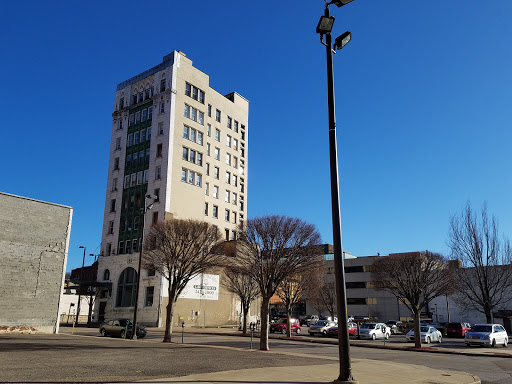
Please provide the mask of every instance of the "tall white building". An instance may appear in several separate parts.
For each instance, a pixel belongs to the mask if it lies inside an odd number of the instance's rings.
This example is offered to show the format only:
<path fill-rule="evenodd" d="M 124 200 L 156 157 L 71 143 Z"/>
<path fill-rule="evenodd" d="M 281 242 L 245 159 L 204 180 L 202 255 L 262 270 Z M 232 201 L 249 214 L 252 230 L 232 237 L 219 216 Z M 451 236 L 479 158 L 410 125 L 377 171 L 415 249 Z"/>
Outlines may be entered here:
<path fill-rule="evenodd" d="M 134 295 L 142 226 L 140 212 L 147 194 L 158 196 L 151 209 L 146 212 L 146 234 L 152 223 L 172 218 L 205 220 L 218 226 L 227 239 L 235 239 L 237 226 L 246 219 L 247 199 L 248 101 L 235 92 L 223 96 L 209 86 L 209 76 L 193 66 L 191 61 L 182 51 L 175 51 L 163 58 L 163 62 L 119 84 L 115 94 L 101 250 L 97 280 L 110 287 L 101 291 L 96 304 L 100 320 L 133 316 L 135 299 Z M 188 298 L 179 299 L 175 318 L 209 324 L 226 322 L 237 316 L 235 299 L 219 286 L 219 275 L 203 275 L 199 285 L 216 284 L 217 301 L 203 299 L 201 290 L 188 293 Z M 167 297 L 165 280 L 153 272 L 141 270 L 138 320 L 149 325 L 161 324 Z M 220 312 L 213 316 L 216 307 Z"/>

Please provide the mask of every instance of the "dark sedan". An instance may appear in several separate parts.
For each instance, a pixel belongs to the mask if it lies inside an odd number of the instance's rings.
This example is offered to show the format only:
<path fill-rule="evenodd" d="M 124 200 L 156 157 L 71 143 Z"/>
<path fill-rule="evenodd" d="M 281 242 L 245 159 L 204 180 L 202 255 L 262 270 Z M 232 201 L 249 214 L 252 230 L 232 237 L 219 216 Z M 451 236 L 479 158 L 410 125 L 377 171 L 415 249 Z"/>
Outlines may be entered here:
<path fill-rule="evenodd" d="M 102 336 L 115 336 L 123 338 L 131 338 L 132 335 L 133 325 L 132 321 L 129 319 L 115 319 L 101 325 L 99 331 Z M 137 328 L 136 334 L 138 338 L 142 338 L 146 336 L 147 331 L 145 326 L 138 325 Z"/>

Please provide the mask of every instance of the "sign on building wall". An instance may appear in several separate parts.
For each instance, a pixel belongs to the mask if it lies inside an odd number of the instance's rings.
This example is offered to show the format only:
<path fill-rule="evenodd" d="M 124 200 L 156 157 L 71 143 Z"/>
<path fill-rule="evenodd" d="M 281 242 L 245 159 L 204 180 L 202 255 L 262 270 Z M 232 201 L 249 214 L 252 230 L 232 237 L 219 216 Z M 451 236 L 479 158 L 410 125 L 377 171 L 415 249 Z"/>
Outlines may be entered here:
<path fill-rule="evenodd" d="M 204 274 L 200 274 L 188 282 L 187 286 L 185 288 L 179 296 L 179 298 L 194 299 L 214 300 L 218 300 L 219 284 L 219 275 Z"/>

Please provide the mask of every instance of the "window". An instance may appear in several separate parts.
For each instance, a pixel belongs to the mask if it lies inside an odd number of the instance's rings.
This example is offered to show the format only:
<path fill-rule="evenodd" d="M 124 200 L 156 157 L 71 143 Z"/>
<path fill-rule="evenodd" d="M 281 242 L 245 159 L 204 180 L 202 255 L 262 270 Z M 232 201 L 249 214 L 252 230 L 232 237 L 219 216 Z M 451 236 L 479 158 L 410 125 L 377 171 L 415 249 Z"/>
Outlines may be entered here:
<path fill-rule="evenodd" d="M 190 97 L 191 95 L 191 91 L 192 87 L 191 84 L 187 83 L 186 84 L 185 95 Z"/>
<path fill-rule="evenodd" d="M 229 239 L 229 229 L 225 229 L 225 238 L 227 242 Z"/>
<path fill-rule="evenodd" d="M 230 184 L 231 180 L 231 174 L 230 172 L 226 172 L 226 183 Z"/>
<path fill-rule="evenodd" d="M 215 131 L 215 140 L 220 142 L 220 131 L 221 130 L 217 129 Z"/>
<path fill-rule="evenodd" d="M 158 133 L 159 135 L 163 135 L 164 133 L 163 122 L 159 122 L 158 125 Z"/>
<path fill-rule="evenodd" d="M 199 90 L 199 102 L 203 104 L 204 104 L 205 100 L 205 93 L 203 91 Z"/>
<path fill-rule="evenodd" d="M 110 271 L 107 269 L 106 269 L 103 274 L 103 280 L 108 280 L 106 281 L 110 280 Z M 108 254 L 110 254 L 109 251 Z"/>
<path fill-rule="evenodd" d="M 230 211 L 227 209 L 225 209 L 225 221 L 229 222 L 230 216 Z"/>
<path fill-rule="evenodd" d="M 121 119 L 120 118 L 119 123 L 118 129 L 121 130 L 123 129 L 123 120 Z"/>
<path fill-rule="evenodd" d="M 157 275 L 156 274 L 156 273 L 155 269 L 151 269 L 153 268 L 149 269 L 147 272 L 147 276 L 149 277 Z"/>
<path fill-rule="evenodd" d="M 131 185 L 132 187 L 136 185 L 136 173 L 132 173 L 131 176 Z"/>
<path fill-rule="evenodd" d="M 143 143 L 146 139 L 146 130 L 144 129 L 140 131 L 140 142 Z"/>
<path fill-rule="evenodd" d="M 145 301 L 145 305 L 146 307 L 150 307 L 153 306 L 154 291 L 154 287 L 152 286 L 148 287 L 146 287 Z"/>
<path fill-rule="evenodd" d="M 241 128 L 241 139 L 244 140 L 245 140 L 245 127 L 242 123 Z"/>
<path fill-rule="evenodd" d="M 110 212 L 115 212 L 116 210 L 116 199 L 112 199 L 111 201 Z"/>
<path fill-rule="evenodd" d="M 124 97 L 121 97 L 120 100 L 120 109 L 124 108 Z"/>
<path fill-rule="evenodd" d="M 153 217 L 152 224 L 156 224 L 158 221 L 158 212 L 156 211 L 157 212 L 153 212 Z"/>
<path fill-rule="evenodd" d="M 114 161 L 114 170 L 119 170 L 119 168 L 120 158 L 118 157 L 116 157 Z"/>
<path fill-rule="evenodd" d="M 203 145 L 203 133 L 198 131 L 197 136 L 197 141 L 196 141 L 199 145 Z"/>
<path fill-rule="evenodd" d="M 230 135 L 227 135 L 226 138 L 226 145 L 229 147 L 231 147 L 231 139 L 232 139 Z"/>
<path fill-rule="evenodd" d="M 130 114 L 129 119 L 129 126 L 130 126 L 134 125 L 135 119 L 135 118 L 134 114 Z"/>
<path fill-rule="evenodd" d="M 157 197 L 153 200 L 156 202 L 160 201 L 159 200 L 160 190 L 161 189 L 158 188 L 154 189 L 154 196 Z"/>
<path fill-rule="evenodd" d="M 160 180 L 161 178 L 161 168 L 162 167 L 158 166 L 155 171 L 155 178 L 156 180 Z"/>
<path fill-rule="evenodd" d="M 138 250 L 138 240 L 136 239 L 135 238 L 132 242 L 132 252 L 137 252 Z"/>
<path fill-rule="evenodd" d="M 142 185 L 143 181 L 143 173 L 144 172 L 140 171 L 138 172 L 137 173 L 137 185 Z"/>
<path fill-rule="evenodd" d="M 186 182 L 187 182 L 187 171 L 186 169 L 182 169 L 181 181 Z"/>
<path fill-rule="evenodd" d="M 214 167 L 214 177 L 215 179 L 219 179 L 219 169 L 218 167 Z"/>
<path fill-rule="evenodd" d="M 230 191 L 226 190 L 225 193 L 225 202 L 228 202 L 229 204 L 230 200 Z"/>
<path fill-rule="evenodd" d="M 131 134 L 129 134 L 128 137 L 127 147 L 129 147 L 133 145 L 133 135 Z"/>
<path fill-rule="evenodd" d="M 144 182 L 145 184 L 149 182 L 149 170 L 144 170 L 144 177 L 143 175 Z"/>
<path fill-rule="evenodd" d="M 236 205 L 237 203 L 237 193 L 233 192 L 232 195 L 233 204 Z"/>
<path fill-rule="evenodd" d="M 221 111 L 217 109 L 216 112 L 216 120 L 217 122 L 221 122 Z"/>
<path fill-rule="evenodd" d="M 124 254 L 124 242 L 120 241 L 122 242 L 119 242 L 118 250 L 118 254 Z"/>
<path fill-rule="evenodd" d="M 147 140 L 150 141 L 151 139 L 151 127 L 148 127 L 147 130 Z"/>
<path fill-rule="evenodd" d="M 117 178 L 113 178 L 112 181 L 112 191 L 117 191 L 117 180 L 118 180 Z"/>
<path fill-rule="evenodd" d="M 159 111 L 160 113 L 164 113 L 165 111 L 165 104 L 166 103 L 162 102 L 161 101 Z"/>
<path fill-rule="evenodd" d="M 215 146 L 214 153 L 214 159 L 216 160 L 220 160 L 220 149 L 216 147 Z"/>
<path fill-rule="evenodd" d="M 133 307 L 135 302 L 135 292 L 137 276 L 135 269 L 128 267 L 122 272 L 118 282 L 116 302 L 116 307 Z"/>
<path fill-rule="evenodd" d="M 197 153 L 197 157 L 196 164 L 199 164 L 197 165 L 202 166 L 203 161 L 202 156 L 202 154 L 198 152 Z"/>
<path fill-rule="evenodd" d="M 150 97 L 150 90 L 148 89 L 146 90 L 145 91 L 145 99 L 151 98 Z"/>
<path fill-rule="evenodd" d="M 186 117 L 201 124 L 202 125 L 204 125 L 204 113 L 186 104 L 185 103 L 184 116 Z"/>
<path fill-rule="evenodd" d="M 215 206 L 214 204 L 213 209 L 212 215 L 214 218 L 218 218 L 218 206 Z"/>
<path fill-rule="evenodd" d="M 190 128 L 188 126 L 184 126 L 183 135 L 183 136 L 185 139 L 189 139 L 189 134 Z"/>
<path fill-rule="evenodd" d="M 124 188 L 129 188 L 130 186 L 130 175 L 126 175 L 124 181 Z"/>
<path fill-rule="evenodd" d="M 237 220 L 237 216 L 236 212 L 232 212 L 232 223 L 235 223 L 236 225 Z"/>
<path fill-rule="evenodd" d="M 206 163 L 206 175 L 209 176 L 210 174 L 210 164 L 208 163 Z"/>
<path fill-rule="evenodd" d="M 140 132 L 135 132 L 134 135 L 134 144 L 136 144 L 134 145 L 139 144 Z"/>
<path fill-rule="evenodd" d="M 206 147 L 207 156 L 210 156 L 210 144 L 208 143 L 207 142 Z"/>
<path fill-rule="evenodd" d="M 210 137 L 211 137 L 211 124 L 207 124 L 207 136 Z"/>
<path fill-rule="evenodd" d="M 237 180 L 239 178 L 235 175 L 233 175 L 233 184 L 236 188 L 237 184 Z"/>
<path fill-rule="evenodd" d="M 205 216 L 208 216 L 208 203 L 205 203 L 204 208 L 204 212 Z"/>
<path fill-rule="evenodd" d="M 203 91 L 196 87 L 186 82 L 185 95 L 190 97 L 204 104 L 205 95 Z"/>
<path fill-rule="evenodd" d="M 156 157 L 162 157 L 162 144 L 158 144 L 157 146 Z"/>
<path fill-rule="evenodd" d="M 227 165 L 231 165 L 231 154 L 227 153 L 229 154 L 226 154 L 226 163 Z"/>
<path fill-rule="evenodd" d="M 188 161 L 189 155 L 189 149 L 185 147 L 183 147 L 182 154 L 182 159 Z"/>
<path fill-rule="evenodd" d="M 139 111 L 135 113 L 135 122 L 136 124 L 140 123 L 140 111 Z"/>
<path fill-rule="evenodd" d="M 166 89 L 166 83 L 165 79 L 162 79 L 160 85 L 160 92 L 164 92 Z"/>
<path fill-rule="evenodd" d="M 218 198 L 219 188 L 218 186 L 214 185 L 213 194 L 213 198 Z"/>
<path fill-rule="evenodd" d="M 232 118 L 228 116 L 227 119 L 227 127 L 230 129 L 232 129 Z"/>
<path fill-rule="evenodd" d="M 205 195 L 209 195 L 209 183 L 207 183 L 209 182 L 205 183 Z"/>
<path fill-rule="evenodd" d="M 142 112 L 142 122 L 146 121 L 147 119 L 147 109 L 144 109 Z"/>
<path fill-rule="evenodd" d="M 148 119 L 150 120 L 152 119 L 152 115 L 153 107 L 149 107 L 148 110 Z"/>
<path fill-rule="evenodd" d="M 238 150 L 238 141 L 237 139 L 233 139 L 233 148 L 236 150 Z"/>
<path fill-rule="evenodd" d="M 144 93 L 142 92 L 139 93 L 138 101 L 141 102 L 144 100 Z"/>
<path fill-rule="evenodd" d="M 234 131 L 237 132 L 238 132 L 238 121 L 235 120 L 234 123 Z"/>
<path fill-rule="evenodd" d="M 109 234 L 113 234 L 114 232 L 114 221 L 109 221 L 108 235 Z"/>
<path fill-rule="evenodd" d="M 137 94 L 133 95 L 132 96 L 132 104 L 137 104 Z"/>
<path fill-rule="evenodd" d="M 234 168 L 238 168 L 238 158 L 234 156 L 233 157 L 233 166 Z"/>
<path fill-rule="evenodd" d="M 196 180 L 195 185 L 199 187 L 203 186 L 202 185 L 202 175 L 198 173 L 196 173 Z"/>
<path fill-rule="evenodd" d="M 116 150 L 120 150 L 121 148 L 121 138 L 119 137 L 120 138 L 116 138 L 116 143 L 115 148 Z"/>

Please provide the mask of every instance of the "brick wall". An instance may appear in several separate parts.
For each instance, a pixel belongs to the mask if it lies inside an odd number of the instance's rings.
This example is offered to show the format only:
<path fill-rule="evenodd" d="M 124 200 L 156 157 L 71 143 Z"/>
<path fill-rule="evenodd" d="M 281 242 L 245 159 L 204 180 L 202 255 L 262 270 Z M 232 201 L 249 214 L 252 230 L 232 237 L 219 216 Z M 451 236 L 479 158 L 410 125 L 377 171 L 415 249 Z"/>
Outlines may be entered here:
<path fill-rule="evenodd" d="M 64 279 L 71 225 L 72 208 L 7 194 L 0 192 L 0 325 L 19 326 L 31 326 L 42 332 L 52 333 L 58 331 L 59 301 Z"/>

